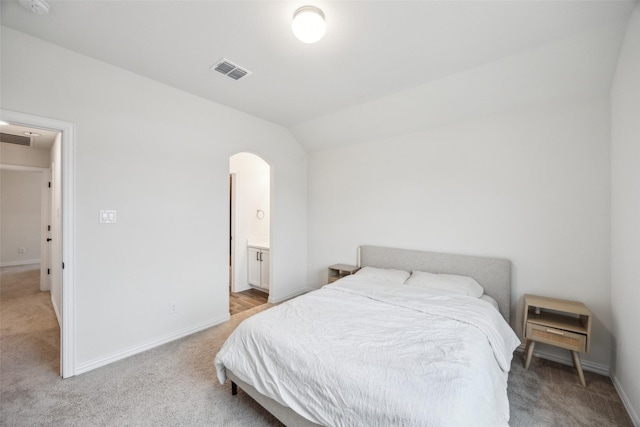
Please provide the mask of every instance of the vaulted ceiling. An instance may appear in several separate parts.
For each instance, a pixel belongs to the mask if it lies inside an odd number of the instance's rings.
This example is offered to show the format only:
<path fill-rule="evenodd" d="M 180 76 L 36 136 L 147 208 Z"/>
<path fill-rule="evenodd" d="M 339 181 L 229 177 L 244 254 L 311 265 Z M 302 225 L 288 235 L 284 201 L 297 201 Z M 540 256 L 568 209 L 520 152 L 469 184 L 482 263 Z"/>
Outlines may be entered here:
<path fill-rule="evenodd" d="M 294 11 L 308 2 L 292 1 L 97 1 L 50 1 L 51 13 L 45 16 L 33 15 L 14 1 L 1 1 L 2 24 L 69 49 L 289 128 L 308 150 L 312 150 L 391 135 L 400 131 L 415 130 L 430 123 L 446 122 L 441 105 L 456 110 L 451 117 L 465 113 L 467 103 L 481 110 L 493 111 L 481 95 L 473 99 L 456 92 L 466 73 L 476 70 L 474 87 L 467 89 L 472 97 L 479 87 L 494 86 L 480 75 L 488 65 L 502 62 L 517 84 L 525 87 L 538 67 L 546 74 L 563 62 L 562 46 L 571 45 L 574 53 L 564 57 L 571 68 L 589 66 L 598 70 L 584 70 L 591 80 L 580 83 L 598 90 L 610 80 L 627 19 L 637 1 L 482 1 L 311 1 L 325 12 L 328 33 L 319 43 L 306 45 L 293 36 L 289 25 Z M 209 68 L 224 57 L 253 72 L 237 82 Z M 544 75 L 555 92 L 572 73 L 560 70 L 557 77 Z M 540 96 L 536 81 L 522 91 L 521 98 Z M 447 105 L 447 101 L 458 97 L 457 106 Z M 396 121 L 385 126 L 385 116 Z M 558 46 L 544 54 L 545 46 Z M 516 64 L 529 64 L 519 71 Z M 492 97 L 501 97 L 499 89 Z M 540 64 L 531 58 L 539 56 Z"/>

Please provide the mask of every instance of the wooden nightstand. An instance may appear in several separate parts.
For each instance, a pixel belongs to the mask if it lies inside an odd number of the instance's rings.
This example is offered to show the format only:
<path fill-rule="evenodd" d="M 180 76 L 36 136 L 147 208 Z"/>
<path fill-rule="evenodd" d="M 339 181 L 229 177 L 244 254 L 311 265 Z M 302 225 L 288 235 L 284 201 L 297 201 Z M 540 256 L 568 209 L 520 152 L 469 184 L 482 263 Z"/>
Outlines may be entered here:
<path fill-rule="evenodd" d="M 579 353 L 584 352 L 588 353 L 590 349 L 591 335 L 592 313 L 583 303 L 572 301 L 529 295 L 524 295 L 524 311 L 523 334 L 526 341 L 525 353 L 526 357 L 525 369 L 529 368 L 531 358 L 536 342 L 544 343 L 570 350 L 582 385 L 586 386 Z"/>
<path fill-rule="evenodd" d="M 339 264 L 335 264 L 328 267 L 328 283 L 332 283 L 337 280 L 352 274 L 359 270 L 359 267 L 353 265 Z"/>

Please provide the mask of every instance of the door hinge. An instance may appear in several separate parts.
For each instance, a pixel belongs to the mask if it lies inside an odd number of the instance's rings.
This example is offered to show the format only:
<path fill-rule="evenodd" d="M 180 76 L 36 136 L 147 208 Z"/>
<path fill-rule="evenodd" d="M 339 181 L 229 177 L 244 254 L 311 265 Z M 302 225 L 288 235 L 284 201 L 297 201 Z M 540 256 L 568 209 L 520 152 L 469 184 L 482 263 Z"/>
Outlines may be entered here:
<path fill-rule="evenodd" d="M 51 188 L 51 182 L 48 182 L 48 187 Z"/>
<path fill-rule="evenodd" d="M 48 225 L 47 227 L 47 231 L 51 231 L 51 225 Z"/>
<path fill-rule="evenodd" d="M 64 261 L 62 264 L 62 269 L 66 268 L 65 267 Z"/>
<path fill-rule="evenodd" d="M 47 274 L 50 275 L 50 270 L 48 267 L 47 272 Z"/>

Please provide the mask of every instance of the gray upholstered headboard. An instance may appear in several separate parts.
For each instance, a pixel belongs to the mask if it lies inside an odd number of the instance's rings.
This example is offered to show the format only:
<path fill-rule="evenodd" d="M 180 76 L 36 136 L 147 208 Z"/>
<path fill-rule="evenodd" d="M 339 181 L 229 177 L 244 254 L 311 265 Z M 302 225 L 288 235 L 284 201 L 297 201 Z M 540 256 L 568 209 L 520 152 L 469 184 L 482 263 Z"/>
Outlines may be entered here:
<path fill-rule="evenodd" d="M 496 300 L 500 308 L 501 313 L 506 320 L 510 322 L 511 292 L 511 261 L 504 259 L 440 253 L 423 251 L 372 246 L 360 246 L 359 261 L 361 267 L 367 266 L 383 268 L 394 268 L 408 271 L 417 270 L 435 273 L 458 274 L 472 277 L 483 286 L 485 293 Z"/>

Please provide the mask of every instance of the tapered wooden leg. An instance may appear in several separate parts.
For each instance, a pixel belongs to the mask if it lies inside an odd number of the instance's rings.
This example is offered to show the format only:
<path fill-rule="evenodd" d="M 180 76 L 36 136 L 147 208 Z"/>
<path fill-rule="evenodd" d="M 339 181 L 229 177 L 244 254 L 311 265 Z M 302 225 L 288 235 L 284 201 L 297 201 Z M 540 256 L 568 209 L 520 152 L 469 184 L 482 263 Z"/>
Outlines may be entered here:
<path fill-rule="evenodd" d="M 571 351 L 573 358 L 574 364 L 578 373 L 581 385 L 585 387 L 586 387 L 586 383 L 583 372 L 579 353 L 576 351 Z"/>
<path fill-rule="evenodd" d="M 525 360 L 525 369 L 529 369 L 531 359 L 535 345 L 535 341 L 529 340 L 528 339 L 525 348 L 526 359 Z"/>
<path fill-rule="evenodd" d="M 237 395 L 237 384 L 235 382 L 231 382 L 232 394 L 233 395 Z"/>

